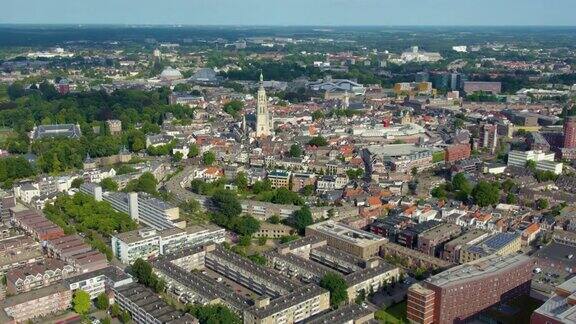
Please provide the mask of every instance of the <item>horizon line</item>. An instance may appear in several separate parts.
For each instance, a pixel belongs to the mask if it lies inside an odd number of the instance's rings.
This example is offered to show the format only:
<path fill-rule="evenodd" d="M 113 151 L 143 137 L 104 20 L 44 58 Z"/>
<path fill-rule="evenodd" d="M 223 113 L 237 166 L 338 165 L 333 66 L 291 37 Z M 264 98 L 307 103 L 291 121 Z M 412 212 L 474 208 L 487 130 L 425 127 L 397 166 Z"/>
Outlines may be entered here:
<path fill-rule="evenodd" d="M 556 28 L 560 27 L 565 28 L 575 28 L 576 25 L 551 25 L 547 24 L 533 25 L 526 24 L 498 25 L 477 25 L 445 24 L 435 25 L 431 24 L 415 25 L 398 25 L 392 24 L 388 25 L 368 24 L 364 25 L 360 24 L 341 25 L 323 24 L 325 25 L 285 24 L 197 24 L 167 23 L 40 23 L 18 22 L 2 22 L 0 27 L 9 26 L 55 26 L 78 27 L 96 27 L 100 26 L 119 27 L 169 27 L 173 28 L 192 27 L 247 27 L 260 28 L 264 27 L 285 28 L 301 27 L 310 28 L 338 28 L 361 27 L 392 27 L 396 28 L 401 27 L 419 28 L 424 27 L 487 27 L 506 28 L 527 27 Z"/>

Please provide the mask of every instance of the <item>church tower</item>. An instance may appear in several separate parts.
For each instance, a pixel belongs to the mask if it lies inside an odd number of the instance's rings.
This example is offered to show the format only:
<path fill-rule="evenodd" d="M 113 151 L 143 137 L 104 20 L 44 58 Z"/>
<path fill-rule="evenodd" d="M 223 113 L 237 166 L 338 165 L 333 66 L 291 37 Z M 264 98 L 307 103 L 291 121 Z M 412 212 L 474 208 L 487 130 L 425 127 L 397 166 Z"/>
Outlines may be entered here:
<path fill-rule="evenodd" d="M 263 76 L 261 73 L 260 78 L 260 84 L 257 97 L 257 105 L 256 128 L 256 137 L 266 137 L 271 135 L 271 128 L 270 117 L 268 107 L 268 102 L 266 92 L 264 88 L 263 81 Z"/>

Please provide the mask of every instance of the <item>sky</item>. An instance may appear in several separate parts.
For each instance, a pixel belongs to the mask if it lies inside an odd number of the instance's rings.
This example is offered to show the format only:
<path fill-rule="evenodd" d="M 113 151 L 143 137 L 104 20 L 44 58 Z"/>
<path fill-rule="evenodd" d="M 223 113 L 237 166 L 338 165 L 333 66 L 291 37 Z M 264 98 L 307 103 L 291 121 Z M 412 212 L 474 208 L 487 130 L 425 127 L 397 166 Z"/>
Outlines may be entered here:
<path fill-rule="evenodd" d="M 0 0 L 0 23 L 46 24 L 156 24 L 211 25 L 326 25 L 333 26 L 356 25 L 410 26 L 415 25 L 446 25 L 470 26 L 484 25 L 493 26 L 532 25 L 575 26 L 576 0 Z"/>

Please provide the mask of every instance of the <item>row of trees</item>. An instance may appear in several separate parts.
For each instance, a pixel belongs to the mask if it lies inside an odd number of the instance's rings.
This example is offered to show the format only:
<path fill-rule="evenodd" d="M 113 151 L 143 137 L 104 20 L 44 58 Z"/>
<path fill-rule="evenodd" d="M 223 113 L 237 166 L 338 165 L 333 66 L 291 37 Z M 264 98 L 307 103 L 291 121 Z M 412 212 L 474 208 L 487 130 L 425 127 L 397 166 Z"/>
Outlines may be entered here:
<path fill-rule="evenodd" d="M 435 188 L 431 192 L 432 196 L 440 199 L 453 198 L 466 202 L 471 197 L 476 204 L 482 207 L 493 205 L 498 203 L 500 199 L 500 184 L 496 182 L 479 181 L 474 187 L 462 172 L 453 177 L 452 181 L 441 185 Z"/>

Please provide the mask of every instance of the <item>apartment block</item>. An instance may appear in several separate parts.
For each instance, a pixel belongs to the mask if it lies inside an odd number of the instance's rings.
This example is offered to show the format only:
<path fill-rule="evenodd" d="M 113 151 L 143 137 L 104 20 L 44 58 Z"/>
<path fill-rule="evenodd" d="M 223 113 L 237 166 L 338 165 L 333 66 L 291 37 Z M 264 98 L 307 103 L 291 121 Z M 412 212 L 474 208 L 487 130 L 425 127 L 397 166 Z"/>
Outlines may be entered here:
<path fill-rule="evenodd" d="M 272 188 L 284 188 L 289 189 L 290 179 L 291 175 L 290 172 L 289 172 L 282 170 L 276 170 L 267 174 L 267 179 L 270 181 Z"/>
<path fill-rule="evenodd" d="M 146 228 L 118 234 L 112 237 L 112 248 L 114 255 L 124 263 L 129 264 L 133 263 L 137 258 L 147 259 L 174 252 L 191 247 L 214 242 L 219 244 L 225 240 L 225 230 L 216 226 L 208 225 L 210 226 L 192 226 L 184 230 L 177 228 L 170 228 L 160 231 L 150 228 Z"/>
<path fill-rule="evenodd" d="M 316 236 L 326 240 L 329 246 L 336 248 L 365 260 L 378 255 L 381 246 L 388 241 L 386 239 L 372 233 L 361 230 L 355 229 L 346 225 L 330 220 L 323 222 L 314 224 L 307 227 L 305 231 L 306 236 Z"/>
<path fill-rule="evenodd" d="M 71 306 L 72 296 L 72 292 L 67 287 L 62 284 L 56 284 L 36 290 L 31 291 L 7 298 L 2 305 L 3 314 L 0 314 L 0 322 L 5 323 L 21 323 L 30 320 L 34 320 L 45 316 L 63 311 L 67 309 Z"/>
<path fill-rule="evenodd" d="M 198 320 L 189 314 L 177 310 L 162 300 L 158 295 L 148 288 L 142 285 L 136 283 L 132 283 L 118 288 L 113 288 L 115 301 L 121 309 L 130 313 L 133 321 L 138 324 L 174 324 L 178 323 L 183 324 L 194 324 L 199 323 Z"/>
<path fill-rule="evenodd" d="M 516 255 L 510 256 L 492 255 L 487 257 L 462 265 L 450 269 L 433 276 L 410 288 L 408 294 L 408 304 L 407 317 L 413 323 L 462 323 L 469 322 L 476 315 L 482 311 L 496 304 L 529 292 L 534 262 L 527 255 Z"/>
<path fill-rule="evenodd" d="M 106 256 L 102 253 L 95 250 L 90 246 L 78 235 L 75 234 L 47 241 L 45 244 L 45 250 L 49 256 L 58 258 L 72 265 L 80 274 L 105 268 L 109 265 Z"/>
<path fill-rule="evenodd" d="M 58 238 L 64 236 L 63 230 L 52 222 L 44 217 L 45 216 L 38 211 L 34 210 L 21 210 L 23 211 L 16 212 L 12 214 L 12 223 L 16 226 L 20 227 L 37 240 L 43 241 Z"/>

